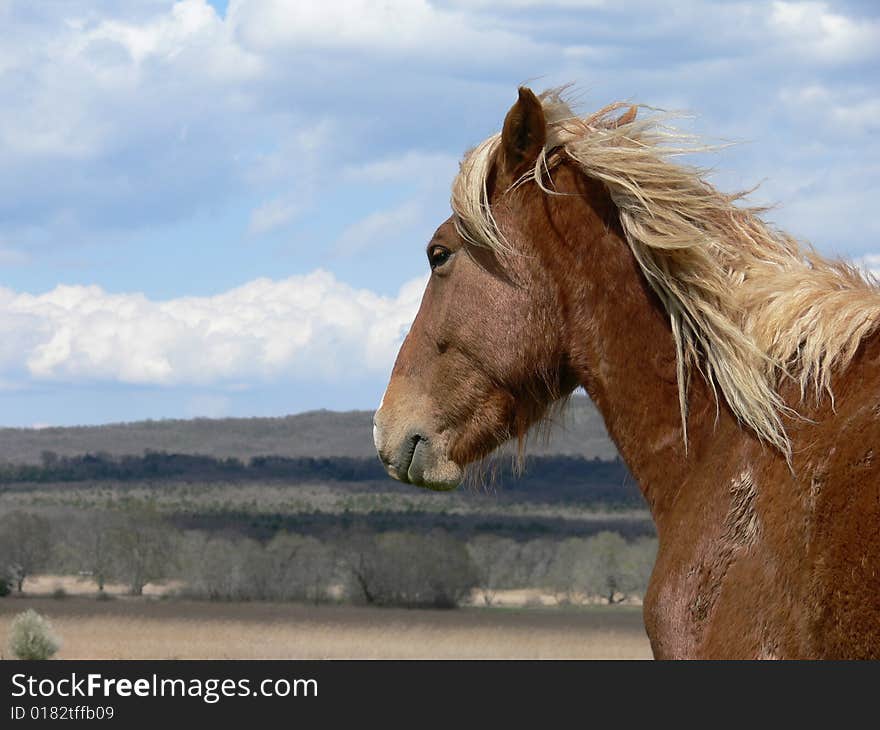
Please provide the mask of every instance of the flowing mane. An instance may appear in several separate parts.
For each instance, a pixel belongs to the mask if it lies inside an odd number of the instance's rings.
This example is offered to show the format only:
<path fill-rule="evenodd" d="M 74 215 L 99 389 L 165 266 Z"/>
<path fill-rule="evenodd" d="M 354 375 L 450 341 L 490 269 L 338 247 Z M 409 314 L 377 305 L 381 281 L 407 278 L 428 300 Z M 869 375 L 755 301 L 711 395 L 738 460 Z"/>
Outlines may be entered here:
<path fill-rule="evenodd" d="M 704 170 L 670 161 L 674 156 L 707 149 L 687 143 L 687 138 L 664 126 L 664 115 L 649 110 L 639 119 L 629 104 L 615 103 L 585 117 L 576 116 L 556 89 L 539 96 L 547 123 L 546 143 L 534 166 L 515 185 L 533 180 L 546 194 L 553 194 L 552 170 L 566 160 L 578 166 L 585 175 L 603 182 L 618 210 L 622 229 L 642 272 L 669 314 L 677 355 L 679 400 L 686 441 L 688 380 L 694 367 L 701 371 L 712 388 L 720 391 L 736 416 L 762 438 L 791 458 L 791 447 L 782 418 L 793 413 L 778 392 L 783 379 L 792 378 L 800 385 L 800 395 L 830 393 L 832 371 L 846 368 L 864 338 L 875 330 L 880 319 L 880 289 L 858 269 L 843 262 L 828 260 L 760 219 L 763 209 L 738 204 L 745 193 L 724 194 L 708 183 Z M 452 204 L 458 232 L 471 243 L 503 252 L 510 250 L 489 209 L 487 182 L 501 144 L 501 134 L 493 135 L 468 154 L 453 185 Z M 624 108 L 631 109 L 620 117 L 614 115 Z"/>

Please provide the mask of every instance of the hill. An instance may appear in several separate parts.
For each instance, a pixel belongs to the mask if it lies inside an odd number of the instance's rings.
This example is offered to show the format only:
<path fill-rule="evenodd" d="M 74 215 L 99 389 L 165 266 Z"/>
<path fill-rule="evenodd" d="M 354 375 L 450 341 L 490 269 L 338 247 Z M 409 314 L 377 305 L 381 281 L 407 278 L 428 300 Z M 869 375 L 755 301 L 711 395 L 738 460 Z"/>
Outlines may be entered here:
<path fill-rule="evenodd" d="M 90 453 L 104 453 L 112 456 L 139 455 L 148 450 L 179 454 L 196 454 L 218 458 L 235 458 L 247 461 L 256 456 L 269 455 L 288 458 L 321 458 L 344 457 L 358 459 L 376 459 L 372 440 L 371 411 L 336 412 L 322 410 L 276 418 L 242 418 L 145 421 L 97 426 L 57 427 L 38 429 L 0 428 L 0 462 L 15 464 L 40 464 L 45 451 L 69 457 Z M 535 456 L 563 456 L 607 460 L 615 459 L 617 453 L 605 430 L 601 416 L 587 397 L 575 396 L 554 423 L 530 440 L 528 453 Z"/>

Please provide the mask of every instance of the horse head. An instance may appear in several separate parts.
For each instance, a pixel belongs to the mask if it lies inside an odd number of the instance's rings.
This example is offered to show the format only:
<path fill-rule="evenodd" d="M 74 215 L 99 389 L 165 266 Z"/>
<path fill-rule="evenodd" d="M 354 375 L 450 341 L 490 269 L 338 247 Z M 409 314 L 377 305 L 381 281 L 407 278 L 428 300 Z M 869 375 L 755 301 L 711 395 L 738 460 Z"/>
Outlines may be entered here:
<path fill-rule="evenodd" d="M 546 126 L 541 102 L 528 89 L 521 89 L 519 98 L 507 114 L 501 135 L 492 139 L 496 146 L 485 181 L 486 201 L 505 237 L 504 248 L 489 248 L 455 216 L 442 223 L 426 247 L 431 274 L 417 315 L 399 353 L 385 394 L 374 418 L 374 440 L 379 456 L 392 478 L 433 489 L 450 489 L 461 483 L 466 465 L 484 456 L 512 436 L 523 436 L 553 401 L 571 392 L 578 385 L 568 366 L 562 328 L 556 326 L 561 305 L 558 291 L 534 243 L 534 233 L 522 207 L 526 190 L 515 185 L 522 173 L 533 166 L 544 147 Z"/>

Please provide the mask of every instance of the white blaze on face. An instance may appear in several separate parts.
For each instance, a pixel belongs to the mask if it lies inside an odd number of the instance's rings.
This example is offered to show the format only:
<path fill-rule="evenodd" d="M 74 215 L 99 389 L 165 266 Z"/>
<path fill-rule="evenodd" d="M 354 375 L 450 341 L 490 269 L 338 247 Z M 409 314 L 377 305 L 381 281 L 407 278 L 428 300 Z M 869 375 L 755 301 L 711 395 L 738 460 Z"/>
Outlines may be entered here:
<path fill-rule="evenodd" d="M 387 394 L 387 387 L 381 398 L 379 406 L 373 418 L 373 439 L 375 448 L 378 450 L 380 446 L 380 432 L 377 423 L 377 417 L 384 404 L 384 400 Z"/>

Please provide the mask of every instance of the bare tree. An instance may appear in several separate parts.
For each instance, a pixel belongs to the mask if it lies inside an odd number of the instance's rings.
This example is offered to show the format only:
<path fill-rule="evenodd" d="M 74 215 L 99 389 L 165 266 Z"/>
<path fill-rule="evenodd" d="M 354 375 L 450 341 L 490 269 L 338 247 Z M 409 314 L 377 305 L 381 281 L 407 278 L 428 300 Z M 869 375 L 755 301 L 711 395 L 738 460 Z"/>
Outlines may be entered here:
<path fill-rule="evenodd" d="M 283 532 L 275 536 L 266 546 L 266 560 L 272 566 L 279 598 L 310 601 L 318 603 L 326 599 L 329 594 L 329 590 L 336 576 L 336 551 L 316 538 Z"/>
<path fill-rule="evenodd" d="M 656 558 L 658 543 L 657 539 L 653 537 L 642 537 L 628 544 L 623 557 L 624 574 L 626 582 L 624 588 L 626 593 L 637 594 L 643 597 L 648 585 Z"/>
<path fill-rule="evenodd" d="M 629 544 L 620 534 L 604 531 L 586 540 L 587 550 L 587 559 L 583 566 L 582 581 L 587 592 L 605 597 L 609 604 L 617 603 L 636 593 L 644 593 L 656 553 L 656 540 L 647 537 Z"/>
<path fill-rule="evenodd" d="M 144 586 L 148 583 L 168 577 L 173 567 L 174 549 L 172 532 L 153 507 L 146 505 L 131 508 L 112 531 L 112 547 L 115 557 L 115 565 L 120 578 L 128 583 L 131 595 L 142 595 Z"/>
<path fill-rule="evenodd" d="M 18 592 L 22 592 L 25 580 L 34 573 L 44 568 L 51 558 L 53 545 L 51 524 L 48 519 L 37 514 L 20 511 L 13 511 L 0 518 L 0 561 L 16 584 Z"/>
<path fill-rule="evenodd" d="M 557 544 L 553 558 L 546 572 L 543 584 L 552 591 L 557 603 L 573 603 L 576 594 L 583 590 L 585 568 L 588 564 L 590 559 L 588 542 L 582 538 L 569 538 Z"/>
<path fill-rule="evenodd" d="M 366 604 L 373 604 L 377 602 L 377 574 L 379 570 L 379 553 L 376 539 L 373 535 L 362 532 L 355 532 L 346 536 L 342 544 L 340 554 L 340 561 L 345 571 L 351 580 L 351 592 Z"/>
<path fill-rule="evenodd" d="M 435 530 L 426 535 L 404 532 L 389 532 L 378 535 L 358 534 L 348 537 L 341 551 L 342 562 L 351 580 L 351 587 L 356 596 L 365 602 L 379 605 L 453 607 L 466 597 L 479 582 L 473 565 L 464 543 L 440 530 Z"/>
<path fill-rule="evenodd" d="M 491 605 L 498 589 L 512 586 L 515 581 L 515 574 L 518 567 L 519 545 L 512 539 L 499 537 L 492 535 L 480 535 L 467 542 L 467 550 L 476 572 L 483 600 L 486 605 Z"/>
<path fill-rule="evenodd" d="M 247 539 L 232 539 L 220 536 L 210 536 L 205 533 L 195 531 L 186 534 L 181 541 L 180 559 L 177 574 L 184 580 L 186 593 L 197 598 L 206 598 L 210 600 L 244 600 L 254 597 L 247 594 L 250 587 L 250 577 L 246 570 L 252 567 L 252 562 L 249 558 L 252 552 L 261 549 L 258 543 Z"/>
<path fill-rule="evenodd" d="M 89 575 L 95 582 L 99 591 L 103 592 L 107 582 L 115 577 L 117 560 L 114 551 L 114 534 L 121 526 L 119 516 L 112 512 L 101 510 L 93 510 L 72 521 L 68 529 L 67 547 L 78 570 Z"/>
<path fill-rule="evenodd" d="M 550 587 L 554 580 L 551 571 L 553 571 L 558 549 L 558 542 L 545 538 L 540 538 L 527 541 L 520 549 L 519 559 L 516 572 L 518 584 L 525 587 Z"/>

